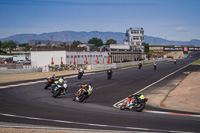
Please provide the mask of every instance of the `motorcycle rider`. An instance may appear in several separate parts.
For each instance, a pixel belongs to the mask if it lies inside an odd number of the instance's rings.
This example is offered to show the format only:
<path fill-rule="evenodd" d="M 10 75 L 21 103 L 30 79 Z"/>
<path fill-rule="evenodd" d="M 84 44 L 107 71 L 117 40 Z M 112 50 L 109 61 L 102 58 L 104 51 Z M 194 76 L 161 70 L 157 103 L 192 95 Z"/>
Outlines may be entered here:
<path fill-rule="evenodd" d="M 139 63 L 138 65 L 138 69 L 141 69 L 142 67 L 142 63 Z"/>
<path fill-rule="evenodd" d="M 80 68 L 78 72 L 80 73 L 84 73 L 84 69 L 82 68 Z"/>
<path fill-rule="evenodd" d="M 111 68 L 110 67 L 107 71 L 107 75 L 112 75 L 113 72 Z"/>
<path fill-rule="evenodd" d="M 131 102 L 133 98 L 132 99 L 133 95 L 129 95 L 126 102 L 127 102 L 126 107 L 128 108 L 131 103 Z"/>
<path fill-rule="evenodd" d="M 174 64 L 176 64 L 176 59 L 174 59 Z"/>
<path fill-rule="evenodd" d="M 144 99 L 142 98 L 146 98 L 145 97 L 142 93 L 140 94 L 134 94 L 136 95 L 133 94 L 129 95 L 126 102 L 127 102 L 126 106 L 127 108 L 136 100 L 137 102 L 138 98 Z"/>
<path fill-rule="evenodd" d="M 81 85 L 81 88 L 85 88 L 86 86 L 87 90 L 84 89 L 84 90 L 83 94 L 84 92 L 87 96 L 88 98 L 90 96 L 93 90 L 92 84 L 91 83 L 84 85 Z M 79 88 L 79 90 L 80 90 L 80 89 Z"/>
<path fill-rule="evenodd" d="M 156 70 L 156 63 L 154 61 L 153 67 L 154 65 L 154 70 Z"/>
<path fill-rule="evenodd" d="M 61 77 L 57 80 L 59 81 L 55 84 L 58 85 L 63 86 L 64 84 L 64 79 L 65 78 Z M 65 91 L 67 90 L 64 89 L 63 88 L 61 93 L 62 93 L 64 96 L 66 92 Z"/>

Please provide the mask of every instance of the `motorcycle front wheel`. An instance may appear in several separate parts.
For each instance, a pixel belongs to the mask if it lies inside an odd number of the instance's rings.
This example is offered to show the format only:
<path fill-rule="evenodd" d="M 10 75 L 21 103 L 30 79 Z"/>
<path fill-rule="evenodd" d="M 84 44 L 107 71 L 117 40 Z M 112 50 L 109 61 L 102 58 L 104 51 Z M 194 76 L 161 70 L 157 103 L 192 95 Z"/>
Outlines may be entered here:
<path fill-rule="evenodd" d="M 73 99 L 71 100 L 75 101 L 76 97 L 77 96 L 73 96 Z"/>
<path fill-rule="evenodd" d="M 56 98 L 59 94 L 60 96 L 61 90 L 62 89 L 58 89 L 54 91 L 52 95 L 52 97 Z"/>
<path fill-rule="evenodd" d="M 44 89 L 48 89 L 49 85 L 50 87 L 49 82 L 47 82 L 44 88 Z"/>
<path fill-rule="evenodd" d="M 145 103 L 139 103 L 134 110 L 137 112 L 141 112 L 145 107 Z"/>
<path fill-rule="evenodd" d="M 78 79 L 81 79 L 81 74 L 78 74 Z"/>

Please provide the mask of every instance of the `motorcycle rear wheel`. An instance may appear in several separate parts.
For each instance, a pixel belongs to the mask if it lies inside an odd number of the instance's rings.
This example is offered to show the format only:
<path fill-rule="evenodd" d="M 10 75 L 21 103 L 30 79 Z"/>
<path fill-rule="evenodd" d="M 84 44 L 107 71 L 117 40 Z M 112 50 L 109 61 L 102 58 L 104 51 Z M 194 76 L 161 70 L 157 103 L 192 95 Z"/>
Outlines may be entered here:
<path fill-rule="evenodd" d="M 125 110 L 126 106 L 126 104 L 122 104 L 120 107 L 120 110 Z"/>
<path fill-rule="evenodd" d="M 83 102 L 86 98 L 86 95 L 84 94 L 78 99 L 80 99 L 79 102 Z"/>

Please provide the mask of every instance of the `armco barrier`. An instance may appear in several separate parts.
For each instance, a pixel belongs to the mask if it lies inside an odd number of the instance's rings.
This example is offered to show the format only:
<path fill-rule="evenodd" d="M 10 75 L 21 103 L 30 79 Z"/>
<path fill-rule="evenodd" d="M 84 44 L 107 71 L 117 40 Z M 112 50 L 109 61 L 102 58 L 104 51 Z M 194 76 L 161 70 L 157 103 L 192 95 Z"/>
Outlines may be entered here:
<path fill-rule="evenodd" d="M 0 74 L 10 74 L 23 73 L 31 73 L 38 72 L 42 72 L 42 68 L 38 68 L 24 69 L 14 69 L 0 68 Z"/>
<path fill-rule="evenodd" d="M 128 62 L 120 63 L 106 64 L 99 64 L 91 65 L 87 65 L 86 69 L 88 70 L 97 69 L 107 69 L 111 68 L 116 69 L 117 68 L 129 66 L 138 65 L 140 63 L 150 63 L 157 62 L 166 61 L 169 59 L 154 59 L 152 60 L 148 60 L 140 61 Z"/>

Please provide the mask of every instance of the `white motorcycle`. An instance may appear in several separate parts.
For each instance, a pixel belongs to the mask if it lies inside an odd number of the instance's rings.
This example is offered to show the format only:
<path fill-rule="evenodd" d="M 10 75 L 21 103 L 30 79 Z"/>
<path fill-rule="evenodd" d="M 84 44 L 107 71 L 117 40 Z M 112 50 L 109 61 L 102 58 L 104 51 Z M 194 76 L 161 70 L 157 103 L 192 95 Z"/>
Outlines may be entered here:
<path fill-rule="evenodd" d="M 61 95 L 65 95 L 65 93 L 68 87 L 67 82 L 68 81 L 63 81 L 65 82 L 61 85 L 58 84 L 58 86 L 56 83 L 52 91 L 53 95 L 52 93 L 52 97 L 56 98 L 56 97 Z M 56 82 L 57 82 L 57 81 L 56 80 Z"/>

